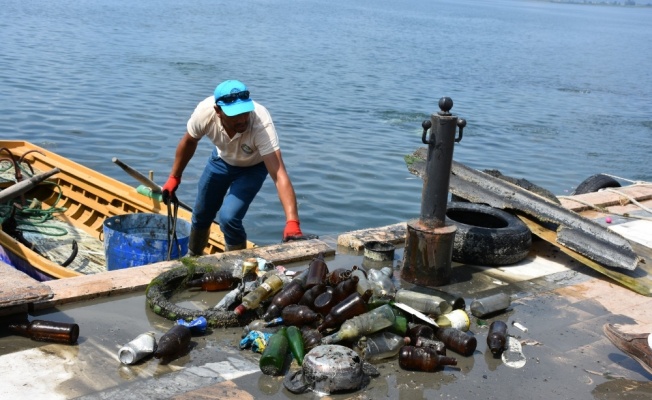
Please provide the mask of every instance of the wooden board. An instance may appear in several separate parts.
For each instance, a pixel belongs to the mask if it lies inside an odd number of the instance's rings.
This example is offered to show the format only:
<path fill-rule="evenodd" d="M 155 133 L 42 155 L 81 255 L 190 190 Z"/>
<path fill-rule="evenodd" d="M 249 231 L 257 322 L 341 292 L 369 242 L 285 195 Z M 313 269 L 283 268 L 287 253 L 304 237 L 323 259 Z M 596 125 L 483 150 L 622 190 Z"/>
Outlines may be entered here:
<path fill-rule="evenodd" d="M 52 290 L 44 284 L 35 280 L 27 275 L 0 261 L 0 309 L 19 305 L 32 303 L 38 301 L 49 299 L 53 296 Z"/>

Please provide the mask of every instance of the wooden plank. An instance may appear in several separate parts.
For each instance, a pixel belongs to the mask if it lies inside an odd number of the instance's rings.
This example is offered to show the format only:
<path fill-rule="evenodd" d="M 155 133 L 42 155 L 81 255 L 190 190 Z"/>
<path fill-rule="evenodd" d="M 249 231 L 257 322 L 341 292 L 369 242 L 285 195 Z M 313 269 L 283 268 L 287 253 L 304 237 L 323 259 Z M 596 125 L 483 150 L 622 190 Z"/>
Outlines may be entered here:
<path fill-rule="evenodd" d="M 346 247 L 358 251 L 363 250 L 365 242 L 374 241 L 382 241 L 397 244 L 404 244 L 406 237 L 407 223 L 399 223 L 391 225 L 377 228 L 364 229 L 345 233 L 338 236 L 337 243 L 340 246 Z"/>
<path fill-rule="evenodd" d="M 79 276 L 45 282 L 54 294 L 53 298 L 33 304 L 35 309 L 48 308 L 63 304 L 144 290 L 151 280 L 171 268 L 182 266 L 179 260 L 163 262 L 137 267 L 105 272 L 100 274 Z M 315 257 L 322 251 L 326 257 L 335 256 L 335 250 L 323 241 L 317 240 L 310 240 L 306 241 L 298 241 L 243 250 L 197 257 L 196 262 L 201 264 L 216 265 L 224 264 L 233 266 L 237 260 L 252 257 L 259 257 L 278 265 L 310 260 Z"/>
<path fill-rule="evenodd" d="M 22 272 L 17 270 L 6 263 L 0 261 L 0 309 L 26 304 L 51 298 L 53 294 L 52 290 L 46 285 L 30 277 Z"/>

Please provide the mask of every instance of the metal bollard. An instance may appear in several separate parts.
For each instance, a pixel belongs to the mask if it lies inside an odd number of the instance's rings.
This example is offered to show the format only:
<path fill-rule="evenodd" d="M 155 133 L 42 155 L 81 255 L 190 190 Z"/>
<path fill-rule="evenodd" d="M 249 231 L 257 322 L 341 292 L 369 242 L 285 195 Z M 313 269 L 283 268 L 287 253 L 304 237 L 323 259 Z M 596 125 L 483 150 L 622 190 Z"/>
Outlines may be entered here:
<path fill-rule="evenodd" d="M 401 278 L 409 282 L 424 286 L 440 286 L 448 284 L 451 278 L 452 253 L 456 226 L 452 224 L 446 224 L 446 212 L 454 144 L 461 141 L 466 121 L 449 113 L 454 104 L 450 97 L 442 97 L 439 101 L 440 112 L 431 115 L 431 120 L 422 122 L 423 130 L 422 142 L 428 145 L 428 150 L 422 197 L 421 214 L 419 219 L 407 222 L 407 234 Z M 456 138 L 456 130 L 459 126 L 459 136 Z M 426 138 L 429 129 L 430 137 Z"/>

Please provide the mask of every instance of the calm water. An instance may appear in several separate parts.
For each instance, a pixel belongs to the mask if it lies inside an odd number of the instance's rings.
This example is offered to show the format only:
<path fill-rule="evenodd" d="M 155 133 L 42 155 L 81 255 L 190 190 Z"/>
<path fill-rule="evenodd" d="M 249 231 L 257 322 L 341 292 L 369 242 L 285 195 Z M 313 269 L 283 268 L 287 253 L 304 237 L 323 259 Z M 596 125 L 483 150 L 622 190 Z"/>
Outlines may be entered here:
<path fill-rule="evenodd" d="M 455 148 L 454 159 L 478 169 L 500 169 L 504 174 L 528 179 L 558 194 L 566 194 L 588 176 L 602 172 L 637 180 L 652 180 L 649 158 L 652 148 L 652 55 L 652 8 L 596 7 L 521 0 L 370 1 L 334 0 L 170 1 L 65 0 L 49 1 L 0 0 L 0 133 L 3 138 L 28 140 L 130 184 L 138 184 L 110 160 L 115 156 L 143 173 L 154 171 L 156 182 L 163 184 L 172 164 L 175 147 L 197 102 L 210 94 L 220 80 L 238 78 L 249 85 L 254 98 L 269 107 L 280 135 L 283 153 L 297 192 L 304 231 L 325 236 L 351 230 L 396 223 L 419 216 L 422 182 L 408 173 L 402 158 L 421 145 L 421 122 L 438 109 L 437 100 L 444 95 L 454 98 L 453 113 L 468 121 L 463 140 Z M 251 240 L 260 244 L 279 242 L 285 220 L 272 183 L 269 178 L 245 220 Z M 212 146 L 205 140 L 185 173 L 179 195 L 185 202 L 193 203 L 196 182 Z"/>

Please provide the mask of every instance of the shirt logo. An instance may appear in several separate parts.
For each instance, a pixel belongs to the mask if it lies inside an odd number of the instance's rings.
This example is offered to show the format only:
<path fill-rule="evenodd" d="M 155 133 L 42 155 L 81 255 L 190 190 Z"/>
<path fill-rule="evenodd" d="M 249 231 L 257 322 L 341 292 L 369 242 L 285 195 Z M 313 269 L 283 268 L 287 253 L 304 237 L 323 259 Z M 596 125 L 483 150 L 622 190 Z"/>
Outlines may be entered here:
<path fill-rule="evenodd" d="M 249 155 L 253 154 L 254 151 L 248 145 L 243 143 L 241 146 L 241 150 L 245 153 Z"/>

